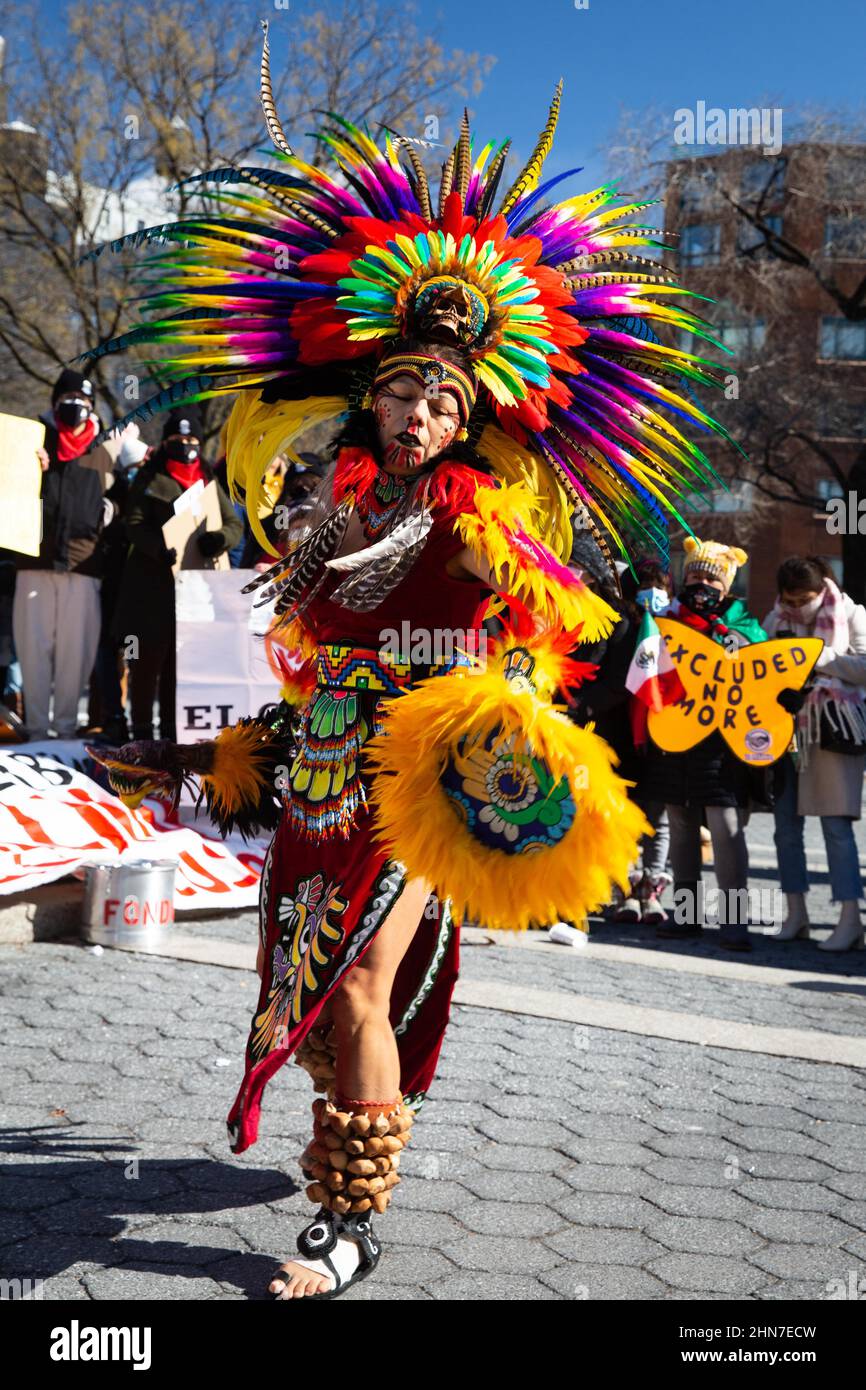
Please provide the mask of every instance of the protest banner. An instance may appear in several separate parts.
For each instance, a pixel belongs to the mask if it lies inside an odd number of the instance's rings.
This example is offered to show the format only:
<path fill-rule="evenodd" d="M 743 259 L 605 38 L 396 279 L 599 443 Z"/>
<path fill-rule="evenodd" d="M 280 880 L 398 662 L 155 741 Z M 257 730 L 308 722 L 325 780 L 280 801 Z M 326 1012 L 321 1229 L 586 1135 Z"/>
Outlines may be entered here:
<path fill-rule="evenodd" d="M 0 751 L 0 895 L 26 891 L 80 872 L 86 863 L 118 863 L 158 857 L 177 860 L 174 912 L 208 909 L 245 908 L 255 906 L 266 844 L 243 845 L 239 838 L 231 843 L 203 833 L 175 817 L 159 802 L 145 802 L 134 812 L 82 770 L 90 761 L 74 755 L 84 746 L 58 743 L 51 746 L 38 745 Z"/>
<path fill-rule="evenodd" d="M 794 723 L 792 716 L 778 702 L 778 694 L 785 689 L 800 690 L 806 684 L 824 644 L 817 638 L 780 638 L 740 647 L 733 651 L 683 623 L 669 618 L 656 620 L 686 693 L 673 703 L 648 715 L 648 735 L 665 752 L 683 752 L 697 745 L 718 730 L 734 755 L 750 765 L 769 765 L 779 759 L 790 745 Z"/>

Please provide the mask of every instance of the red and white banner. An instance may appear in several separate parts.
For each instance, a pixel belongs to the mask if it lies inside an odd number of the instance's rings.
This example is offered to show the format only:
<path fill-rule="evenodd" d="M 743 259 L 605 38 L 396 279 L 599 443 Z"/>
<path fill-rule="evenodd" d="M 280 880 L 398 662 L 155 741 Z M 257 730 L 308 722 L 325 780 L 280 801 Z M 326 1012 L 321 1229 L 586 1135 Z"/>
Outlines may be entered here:
<path fill-rule="evenodd" d="M 210 823 L 170 817 L 163 803 L 146 801 L 134 812 L 86 773 L 92 766 L 80 742 L 48 742 L 5 747 L 0 752 L 0 895 L 22 892 L 82 870 L 83 865 L 155 858 L 177 860 L 174 904 L 175 912 L 255 906 L 259 882 L 266 846 L 262 841 L 246 844 L 237 836 L 226 842 L 215 836 Z"/>

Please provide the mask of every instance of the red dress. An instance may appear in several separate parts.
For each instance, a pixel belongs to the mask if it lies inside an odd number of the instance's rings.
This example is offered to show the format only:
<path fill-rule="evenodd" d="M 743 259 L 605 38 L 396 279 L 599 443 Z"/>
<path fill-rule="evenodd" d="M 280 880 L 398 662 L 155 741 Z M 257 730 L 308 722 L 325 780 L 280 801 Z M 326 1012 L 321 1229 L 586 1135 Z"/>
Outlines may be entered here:
<path fill-rule="evenodd" d="M 353 796 L 350 779 L 322 771 L 319 776 L 330 788 L 313 807 L 309 801 L 310 779 L 301 759 L 291 772 L 291 787 L 284 795 L 284 812 L 269 849 L 261 877 L 260 928 L 265 954 L 260 994 L 247 1046 L 245 1076 L 227 1121 L 232 1149 L 240 1153 L 256 1141 L 263 1089 L 312 1028 L 325 1002 L 370 946 L 406 882 L 403 866 L 389 861 L 373 836 L 372 817 L 365 803 L 366 774 L 358 762 Z M 489 591 L 478 582 L 458 581 L 447 574 L 446 565 L 464 546 L 454 529 L 455 507 L 438 506 L 425 546 L 409 572 L 373 612 L 357 613 L 317 596 L 303 616 L 319 647 L 319 685 L 305 717 L 303 736 L 322 769 L 351 761 L 351 749 L 377 727 L 376 714 L 382 700 L 400 694 L 383 688 L 392 680 L 398 688 L 431 672 L 396 662 L 382 668 L 373 658 L 390 639 L 382 633 L 410 634 L 417 651 L 435 634 L 465 633 L 477 652 L 478 626 Z M 410 947 L 398 969 L 392 993 L 391 1013 L 401 1064 L 400 1088 L 409 1104 L 417 1110 L 434 1075 L 458 970 L 459 938 L 448 904 L 431 896 Z M 312 823 L 328 832 L 316 840 L 308 835 Z M 423 807 L 406 806 L 406 815 L 423 815 Z M 348 833 L 335 833 L 335 819 Z M 337 585 L 329 579 L 325 595 Z"/>

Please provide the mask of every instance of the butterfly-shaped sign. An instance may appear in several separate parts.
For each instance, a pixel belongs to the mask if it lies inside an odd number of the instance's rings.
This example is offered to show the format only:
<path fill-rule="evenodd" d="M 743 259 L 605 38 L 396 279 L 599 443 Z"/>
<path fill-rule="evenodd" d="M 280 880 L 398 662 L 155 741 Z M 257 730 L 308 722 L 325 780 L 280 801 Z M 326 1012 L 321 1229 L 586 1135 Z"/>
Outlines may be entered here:
<path fill-rule="evenodd" d="M 800 690 L 806 684 L 824 644 L 817 638 L 778 638 L 737 648 L 731 652 L 708 636 L 674 619 L 658 618 L 657 623 L 685 690 L 678 700 L 648 715 L 648 733 L 655 744 L 666 752 L 685 752 L 718 730 L 735 756 L 747 764 L 768 765 L 780 758 L 789 746 L 793 732 L 793 716 L 777 702 L 781 690 Z"/>

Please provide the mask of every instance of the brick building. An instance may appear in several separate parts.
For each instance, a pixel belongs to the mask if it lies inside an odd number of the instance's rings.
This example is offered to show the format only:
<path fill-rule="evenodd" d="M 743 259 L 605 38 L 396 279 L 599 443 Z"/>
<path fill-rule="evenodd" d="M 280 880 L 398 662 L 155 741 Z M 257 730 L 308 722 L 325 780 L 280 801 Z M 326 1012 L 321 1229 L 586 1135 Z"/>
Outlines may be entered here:
<path fill-rule="evenodd" d="M 710 511 L 695 498 L 687 517 L 698 534 L 740 543 L 752 556 L 739 585 L 756 613 L 764 614 L 775 596 L 775 569 L 787 555 L 808 553 L 824 556 L 858 601 L 866 600 L 866 514 L 862 520 L 864 534 L 834 534 L 825 509 L 828 500 L 855 490 L 866 500 L 866 300 L 856 318 L 856 291 L 866 276 L 866 147 L 799 143 L 775 155 L 741 147 L 672 161 L 666 168 L 665 227 L 675 250 L 665 254 L 689 288 L 712 299 L 714 304 L 689 306 L 712 322 L 714 334 L 731 352 L 727 398 L 702 401 L 748 452 L 749 464 L 739 462 L 731 449 L 715 442 L 706 450 L 732 490 L 713 494 Z M 691 334 L 676 344 L 718 360 L 719 353 Z M 790 502 L 789 479 L 807 506 Z M 757 484 L 759 478 L 777 497 L 767 497 Z M 750 211 L 763 224 L 759 229 L 747 218 Z"/>

